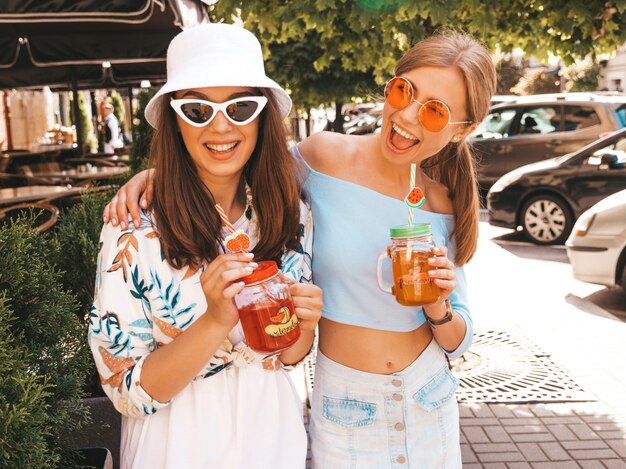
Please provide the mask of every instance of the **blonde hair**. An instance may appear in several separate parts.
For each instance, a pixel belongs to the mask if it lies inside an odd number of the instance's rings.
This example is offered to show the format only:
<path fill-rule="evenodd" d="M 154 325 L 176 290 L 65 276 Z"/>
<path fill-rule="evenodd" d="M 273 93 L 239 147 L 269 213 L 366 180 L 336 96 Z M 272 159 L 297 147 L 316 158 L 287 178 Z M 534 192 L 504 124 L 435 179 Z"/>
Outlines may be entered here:
<path fill-rule="evenodd" d="M 447 32 L 432 36 L 414 45 L 396 64 L 395 73 L 398 76 L 418 67 L 456 67 L 463 75 L 466 88 L 467 119 L 474 123 L 480 123 L 489 112 L 491 97 L 496 89 L 496 71 L 488 49 L 471 36 L 456 32 Z M 456 222 L 453 234 L 456 245 L 455 264 L 460 265 L 467 263 L 476 251 L 478 235 L 479 197 L 474 159 L 468 144 L 464 139 L 457 143 L 451 142 L 437 154 L 427 159 L 421 166 L 429 176 L 447 187 L 453 205 Z"/>

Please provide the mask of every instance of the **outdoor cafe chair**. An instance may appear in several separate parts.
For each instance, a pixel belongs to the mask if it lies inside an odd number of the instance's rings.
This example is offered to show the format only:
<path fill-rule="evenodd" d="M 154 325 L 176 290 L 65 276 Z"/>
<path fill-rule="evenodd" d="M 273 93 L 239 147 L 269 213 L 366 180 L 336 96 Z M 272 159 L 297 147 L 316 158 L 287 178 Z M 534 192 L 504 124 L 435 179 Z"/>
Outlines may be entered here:
<path fill-rule="evenodd" d="M 59 161 L 61 157 L 61 151 L 37 152 L 24 152 L 20 151 L 16 152 L 11 151 L 3 154 L 2 156 L 3 162 L 2 167 L 2 171 L 8 173 L 17 173 L 20 166 L 27 165 L 33 165 L 52 162 Z"/>
<path fill-rule="evenodd" d="M 97 159 L 99 161 L 105 161 L 113 163 L 118 166 L 127 166 L 129 163 L 129 153 L 122 153 L 118 151 L 120 149 L 116 149 L 115 153 L 88 153 L 81 156 L 81 158 L 93 159 Z"/>
<path fill-rule="evenodd" d="M 0 153 L 3 154 L 24 153 L 28 153 L 31 152 L 27 149 L 12 149 L 10 150 L 6 149 L 8 150 L 1 150 Z"/>
<path fill-rule="evenodd" d="M 0 227 L 12 222 L 23 217 L 29 217 L 32 212 L 34 215 L 34 227 L 40 234 L 49 231 L 57 222 L 59 215 L 59 209 L 49 203 L 37 202 L 31 202 L 29 203 L 24 203 L 11 206 L 0 209 Z"/>
<path fill-rule="evenodd" d="M 115 153 L 107 152 L 99 152 L 95 153 L 84 153 L 77 158 L 93 158 L 106 160 L 111 158 L 115 156 Z"/>
<path fill-rule="evenodd" d="M 64 173 L 67 177 L 76 182 L 86 180 L 101 181 L 99 182 L 107 181 L 111 182 L 118 179 L 121 175 L 127 172 L 130 168 L 127 162 L 119 162 L 99 159 L 85 158 L 72 158 L 64 161 Z"/>
<path fill-rule="evenodd" d="M 111 163 L 117 166 L 126 166 L 130 163 L 130 159 L 129 154 L 121 154 L 117 153 L 86 153 L 78 157 L 68 158 L 64 161 L 68 161 L 71 163 L 75 161 L 87 161 L 93 163 L 95 159 L 97 165 L 100 162 L 106 162 Z"/>
<path fill-rule="evenodd" d="M 46 198 L 39 201 L 40 203 L 53 205 L 60 209 L 70 208 L 77 204 L 87 195 L 92 194 L 96 194 L 111 191 L 117 187 L 112 185 L 98 185 L 94 186 L 90 180 L 85 180 L 74 186 L 77 188 L 82 187 L 84 190 L 79 193 L 60 193 Z"/>
<path fill-rule="evenodd" d="M 21 187 L 31 185 L 52 186 L 66 183 L 66 181 L 61 181 L 44 177 L 34 176 L 27 174 L 18 174 L 0 173 L 0 188 L 10 188 Z"/>
<path fill-rule="evenodd" d="M 64 159 L 62 163 L 66 166 L 73 167 L 89 164 L 93 166 L 105 166 L 112 167 L 117 166 L 116 162 L 106 159 L 102 158 L 82 157 L 76 158 L 68 158 Z"/>

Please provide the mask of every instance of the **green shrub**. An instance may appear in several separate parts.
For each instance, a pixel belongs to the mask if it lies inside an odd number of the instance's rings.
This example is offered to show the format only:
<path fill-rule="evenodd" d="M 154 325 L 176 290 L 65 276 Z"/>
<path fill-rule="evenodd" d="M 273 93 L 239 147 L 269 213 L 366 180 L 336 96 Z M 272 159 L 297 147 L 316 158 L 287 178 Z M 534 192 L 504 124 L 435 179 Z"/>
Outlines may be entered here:
<path fill-rule="evenodd" d="M 114 193 L 114 189 L 110 192 L 86 194 L 80 203 L 62 212 L 54 234 L 54 240 L 57 244 L 56 255 L 54 263 L 62 273 L 62 282 L 65 289 L 73 293 L 79 305 L 78 312 L 80 320 L 84 325 L 86 331 L 88 319 L 88 313 L 93 302 L 93 297 L 99 247 L 99 239 L 102 226 L 102 211 Z M 89 397 L 104 396 L 95 364 L 89 353 L 89 362 L 85 384 L 85 392 Z"/>
<path fill-rule="evenodd" d="M 74 295 L 63 287 L 62 274 L 52 260 L 59 258 L 59 243 L 47 236 L 39 235 L 27 220 L 20 220 L 0 228 L 0 294 L 1 299 L 0 358 L 3 362 L 6 355 L 14 357 L 2 364 L 2 379 L 0 387 L 0 403 L 3 407 L 0 436 L 0 467 L 22 468 L 75 467 L 70 435 L 88 422 L 87 410 L 82 403 L 85 378 L 91 366 L 84 326 L 79 319 L 79 304 Z"/>
<path fill-rule="evenodd" d="M 569 66 L 561 70 L 561 74 L 566 81 L 565 89 L 569 92 L 579 92 L 594 91 L 598 89 L 598 84 L 602 69 L 602 65 L 594 61 L 591 57 L 587 57 L 585 60 L 576 62 Z"/>
<path fill-rule="evenodd" d="M 46 439 L 50 434 L 47 413 L 49 405 L 47 399 L 50 395 L 50 387 L 42 376 L 34 375 L 28 371 L 31 358 L 21 340 L 17 340 L 12 332 L 15 319 L 4 295 L 0 299 L 0 467 L 39 468 L 55 467 L 59 460 L 58 455 L 47 451 Z"/>
<path fill-rule="evenodd" d="M 104 207 L 114 194 L 113 190 L 109 192 L 86 194 L 78 204 L 62 212 L 54 234 L 58 247 L 56 251 L 58 257 L 53 260 L 55 264 L 63 274 L 62 279 L 65 289 L 74 293 L 79 304 L 80 316 L 86 323 L 86 316 L 93 301 L 93 291 L 94 287 L 100 234 L 102 227 L 102 214 Z"/>

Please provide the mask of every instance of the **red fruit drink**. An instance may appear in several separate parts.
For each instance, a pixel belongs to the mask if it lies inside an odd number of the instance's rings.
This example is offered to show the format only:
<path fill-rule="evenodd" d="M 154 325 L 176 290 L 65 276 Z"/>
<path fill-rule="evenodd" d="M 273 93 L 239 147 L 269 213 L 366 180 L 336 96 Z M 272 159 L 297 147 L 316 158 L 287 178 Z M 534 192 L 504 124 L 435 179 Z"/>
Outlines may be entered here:
<path fill-rule="evenodd" d="M 288 285 L 279 278 L 277 264 L 273 261 L 260 261 L 257 269 L 250 275 L 241 280 L 246 284 L 242 292 L 234 299 L 239 310 L 241 323 L 248 346 L 255 351 L 268 354 L 276 353 L 289 347 L 295 343 L 300 336 L 300 329 L 289 290 Z"/>

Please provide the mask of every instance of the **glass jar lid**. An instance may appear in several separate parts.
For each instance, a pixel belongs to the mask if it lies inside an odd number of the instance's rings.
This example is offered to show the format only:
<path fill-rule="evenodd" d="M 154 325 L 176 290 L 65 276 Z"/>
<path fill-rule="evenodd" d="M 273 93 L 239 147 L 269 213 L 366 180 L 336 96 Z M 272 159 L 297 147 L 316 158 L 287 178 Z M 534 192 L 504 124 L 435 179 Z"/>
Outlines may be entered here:
<path fill-rule="evenodd" d="M 241 279 L 246 285 L 250 285 L 258 283 L 269 279 L 273 277 L 278 274 L 278 268 L 276 262 L 269 260 L 259 261 L 258 266 L 251 274 Z"/>
<path fill-rule="evenodd" d="M 432 225 L 428 223 L 418 223 L 420 224 L 405 225 L 401 225 L 395 226 L 390 228 L 390 238 L 404 238 L 417 237 L 424 236 L 432 234 Z"/>

